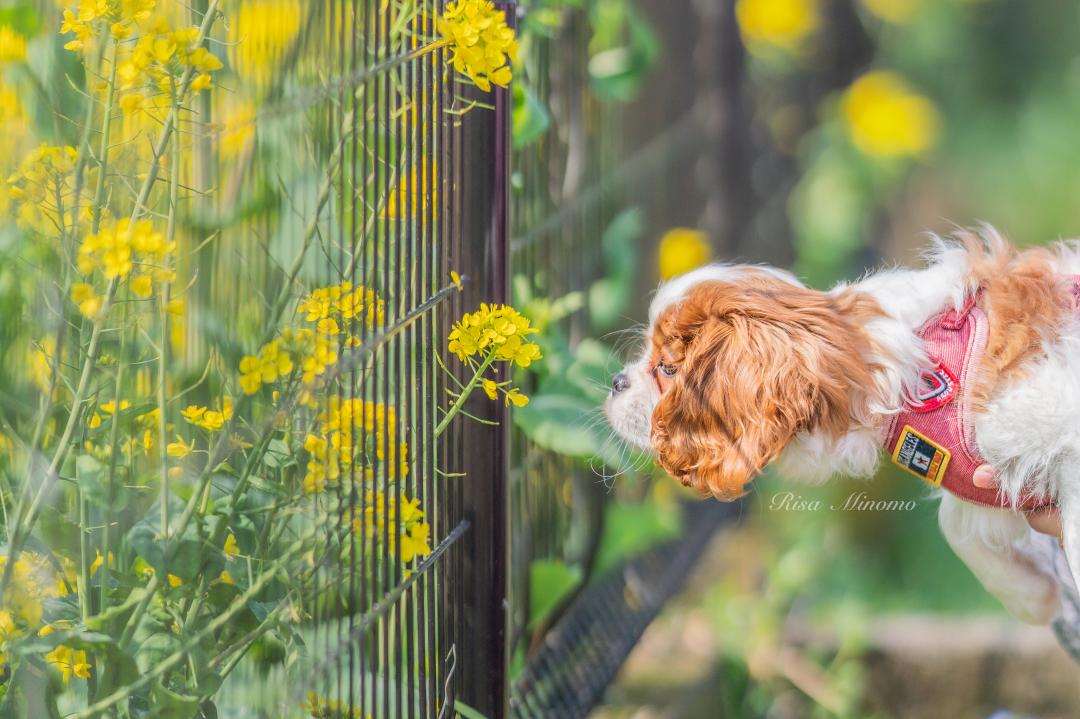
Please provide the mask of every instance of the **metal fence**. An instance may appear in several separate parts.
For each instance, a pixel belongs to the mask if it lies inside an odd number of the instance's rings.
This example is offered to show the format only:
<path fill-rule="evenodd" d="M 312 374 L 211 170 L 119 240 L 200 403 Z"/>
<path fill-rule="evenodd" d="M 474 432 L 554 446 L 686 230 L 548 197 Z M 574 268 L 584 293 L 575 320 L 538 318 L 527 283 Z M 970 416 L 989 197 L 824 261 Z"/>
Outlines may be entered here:
<path fill-rule="evenodd" d="M 318 650 L 309 675 L 318 692 L 337 701 L 344 716 L 447 717 L 472 709 L 485 717 L 577 717 L 590 711 L 652 617 L 682 581 L 709 535 L 729 512 L 705 506 L 687 514 L 684 539 L 665 544 L 613 571 L 593 577 L 592 566 L 599 546 L 608 486 L 589 464 L 542 449 L 514 431 L 505 404 L 478 396 L 465 405 L 469 415 L 494 425 L 460 420 L 441 438 L 433 435 L 451 381 L 441 374 L 433 352 L 464 381 L 463 371 L 446 352 L 445 339 L 454 320 L 482 303 L 512 302 L 511 278 L 528 281 L 532 293 L 554 298 L 586 290 L 609 269 L 600 240 L 608 224 L 626 207 L 651 204 L 653 227 L 699 211 L 701 207 L 662 206 L 653 188 L 678 181 L 682 164 L 710 145 L 701 108 L 691 104 L 644 127 L 627 119 L 624 106 L 598 101 L 590 91 L 587 12 L 567 8 L 558 34 L 533 44 L 523 62 L 539 101 L 550 109 L 552 127 L 544 140 L 512 153 L 509 91 L 483 92 L 446 74 L 446 50 L 411 58 L 408 53 L 434 32 L 432 23 L 445 4 L 330 0 L 306 7 L 306 30 L 284 60 L 320 79 L 303 108 L 323 146 L 315 152 L 333 182 L 292 208 L 309 223 L 301 253 L 323 285 L 349 281 L 369 287 L 386 300 L 385 328 L 355 327 L 367 354 L 344 385 L 355 398 L 397 409 L 381 418 L 383 433 L 405 439 L 410 449 L 408 474 L 377 470 L 366 486 L 377 497 L 396 493 L 416 499 L 430 518 L 431 553 L 407 568 L 382 528 L 364 526 L 360 534 L 373 539 L 351 548 L 336 547 L 330 530 L 318 590 L 329 597 L 312 611 L 309 643 Z M 530 564 L 543 557 L 560 557 L 583 567 L 582 582 L 538 627 L 527 627 Z M 559 321 L 572 347 L 594 331 L 580 310 Z M 339 496 L 352 522 L 370 522 L 372 495 Z M 460 293 L 447 284 L 452 270 L 465 278 Z M 501 1 L 512 21 L 529 10 Z M 283 106 L 280 121 L 287 124 L 293 107 Z"/>

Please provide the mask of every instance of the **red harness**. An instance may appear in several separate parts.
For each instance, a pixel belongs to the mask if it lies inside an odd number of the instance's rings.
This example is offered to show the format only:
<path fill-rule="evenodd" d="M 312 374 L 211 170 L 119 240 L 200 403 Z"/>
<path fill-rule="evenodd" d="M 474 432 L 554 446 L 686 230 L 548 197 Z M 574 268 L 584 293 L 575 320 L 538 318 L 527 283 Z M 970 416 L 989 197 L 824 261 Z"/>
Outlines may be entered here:
<path fill-rule="evenodd" d="M 970 393 L 987 344 L 988 320 L 975 294 L 970 297 L 960 311 L 950 309 L 930 319 L 918 332 L 934 365 L 922 371 L 918 393 L 892 420 L 885 434 L 885 448 L 898 466 L 934 486 L 942 488 L 963 499 L 977 504 L 995 507 L 1011 507 L 1010 501 L 996 490 L 977 487 L 972 482 L 974 470 L 985 462 L 975 446 L 970 408 Z M 1054 503 L 1044 496 L 1022 496 L 1018 508 L 1028 510 L 1049 506 Z M 1074 280 L 1074 307 L 1080 305 L 1080 280 Z"/>

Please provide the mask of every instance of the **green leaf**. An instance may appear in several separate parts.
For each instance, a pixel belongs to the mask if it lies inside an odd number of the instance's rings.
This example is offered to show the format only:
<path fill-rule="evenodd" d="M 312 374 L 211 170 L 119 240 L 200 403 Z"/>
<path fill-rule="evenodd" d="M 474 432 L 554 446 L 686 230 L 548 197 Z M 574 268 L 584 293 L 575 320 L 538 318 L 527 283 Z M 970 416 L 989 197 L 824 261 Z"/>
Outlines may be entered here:
<path fill-rule="evenodd" d="M 649 72 L 656 63 L 661 51 L 659 39 L 646 20 L 632 5 L 624 0 L 602 0 L 595 3 L 593 18 L 596 34 L 593 45 L 597 47 L 589 62 L 589 74 L 594 92 L 603 100 L 626 102 L 634 99 Z"/>
<path fill-rule="evenodd" d="M 26 37 L 32 37 L 39 32 L 41 25 L 41 17 L 31 3 L 19 2 L 10 7 L 0 8 L 0 24 L 8 26 Z"/>
<path fill-rule="evenodd" d="M 298 464 L 297 463 L 295 456 L 290 450 L 289 446 L 280 439 L 273 439 L 268 443 L 267 450 L 262 459 L 264 465 L 275 469 Z"/>
<path fill-rule="evenodd" d="M 168 689 L 159 682 L 155 682 L 151 691 L 151 697 L 152 715 L 157 719 L 192 719 L 199 708 L 200 701 L 199 697 L 183 695 Z"/>
<path fill-rule="evenodd" d="M 99 651 L 111 646 L 115 646 L 115 640 L 108 635 L 100 633 L 81 630 L 58 630 L 44 637 L 38 637 L 30 641 L 17 645 L 16 653 L 20 655 L 41 654 L 47 653 L 60 644 L 68 645 L 74 648 Z"/>
<path fill-rule="evenodd" d="M 533 397 L 527 406 L 516 409 L 513 415 L 514 423 L 537 445 L 568 456 L 589 457 L 597 454 L 599 444 L 592 430 L 588 428 L 586 422 L 596 407 L 580 398 L 563 395 L 542 395 Z"/>
<path fill-rule="evenodd" d="M 150 635 L 141 643 L 136 651 L 136 661 L 140 670 L 146 672 L 155 667 L 178 651 L 182 645 L 178 637 L 167 631 L 159 631 Z"/>
<path fill-rule="evenodd" d="M 605 330 L 619 323 L 629 307 L 638 275 L 637 268 L 640 241 L 645 232 L 645 219 L 643 211 L 636 206 L 623 211 L 613 219 L 605 230 L 601 240 L 606 271 L 606 276 L 590 286 L 588 299 L 590 316 L 594 330 L 599 331 Z"/>
<path fill-rule="evenodd" d="M 156 529 L 143 521 L 133 527 L 128 533 L 127 539 L 136 552 L 140 556 L 161 576 L 164 569 L 164 554 L 162 544 L 158 538 Z"/>
<path fill-rule="evenodd" d="M 600 573 L 615 568 L 634 556 L 643 552 L 662 542 L 677 538 L 681 533 L 683 515 L 680 506 L 674 502 L 663 504 L 652 502 L 637 503 L 617 503 L 610 505 L 606 511 L 600 549 L 596 562 L 596 572 Z"/>
<path fill-rule="evenodd" d="M 550 116 L 546 108 L 533 91 L 525 82 L 518 80 L 513 83 L 513 97 L 514 103 L 512 115 L 512 136 L 514 149 L 521 149 L 536 141 L 549 129 L 551 121 Z"/>
<path fill-rule="evenodd" d="M 107 468 L 93 456 L 83 453 L 76 458 L 76 473 L 79 489 L 88 502 L 96 506 L 113 511 L 120 511 L 126 507 L 128 494 L 118 483 L 111 490 L 108 486 L 108 475 Z"/>
<path fill-rule="evenodd" d="M 469 706 L 458 700 L 455 700 L 454 707 L 456 713 L 463 719 L 488 719 L 483 714 Z"/>
<path fill-rule="evenodd" d="M 582 396 L 596 403 L 597 406 L 603 402 L 607 395 L 611 377 L 617 365 L 609 347 L 591 338 L 586 338 L 579 343 L 574 352 L 574 362 L 565 370 L 564 377 L 581 392 Z"/>
<path fill-rule="evenodd" d="M 578 567 L 572 567 L 557 559 L 542 559 L 533 561 L 529 568 L 530 594 L 530 612 L 527 627 L 532 628 L 550 612 L 570 593 L 582 582 L 582 573 Z"/>

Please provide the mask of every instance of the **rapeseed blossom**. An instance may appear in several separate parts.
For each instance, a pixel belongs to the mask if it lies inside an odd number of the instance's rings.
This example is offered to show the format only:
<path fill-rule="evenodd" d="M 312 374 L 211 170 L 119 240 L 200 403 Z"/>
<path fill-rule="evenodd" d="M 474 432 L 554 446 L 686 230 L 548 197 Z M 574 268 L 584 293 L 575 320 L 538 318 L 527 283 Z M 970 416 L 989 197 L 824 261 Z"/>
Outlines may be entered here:
<path fill-rule="evenodd" d="M 707 235 L 701 231 L 685 228 L 674 228 L 663 234 L 658 247 L 658 266 L 660 279 L 667 280 L 690 271 L 708 262 L 712 254 Z"/>
<path fill-rule="evenodd" d="M 526 338 L 538 331 L 530 325 L 528 319 L 508 305 L 489 305 L 485 303 L 475 313 L 466 313 L 453 327 L 448 337 L 448 349 L 464 361 L 471 356 L 485 356 L 494 350 L 494 360 L 511 361 L 523 368 L 528 367 L 533 361 L 543 358 L 539 346 Z"/>
<path fill-rule="evenodd" d="M 776 48 L 790 52 L 797 50 L 806 38 L 821 25 L 820 0 L 736 0 L 736 17 L 740 32 L 748 48 L 754 53 L 764 47 Z"/>
<path fill-rule="evenodd" d="M 336 395 L 328 398 L 318 417 L 318 432 L 307 435 L 303 448 L 310 454 L 302 487 L 307 494 L 324 492 L 328 484 L 336 484 L 342 476 L 358 469 L 355 463 L 354 446 L 385 464 L 387 477 L 391 479 L 404 478 L 409 474 L 408 443 L 397 439 L 397 413 L 393 405 L 355 398 L 344 398 Z"/>
<path fill-rule="evenodd" d="M 478 88 L 484 91 L 490 91 L 492 84 L 506 88 L 512 79 L 512 64 L 517 58 L 518 46 L 513 29 L 507 25 L 504 11 L 496 9 L 494 3 L 489 0 L 458 0 L 448 4 L 436 23 L 439 31 L 451 50 L 448 61 L 456 71 L 466 74 Z"/>
<path fill-rule="evenodd" d="M 69 146 L 52 146 L 41 144 L 21 161 L 19 167 L 7 180 L 8 198 L 18 204 L 17 221 L 20 226 L 32 229 L 44 234 L 55 233 L 58 228 L 64 228 L 67 222 L 65 217 L 61 217 L 58 201 L 65 202 L 72 191 L 71 180 L 77 156 L 76 148 Z"/>
<path fill-rule="evenodd" d="M 892 158 L 918 156 L 932 149 L 938 138 L 939 117 L 934 104 L 927 98 L 913 91 L 902 77 L 891 71 L 873 71 L 858 78 L 847 90 L 840 105 L 844 127 L 856 148 L 867 155 L 880 158 Z"/>
<path fill-rule="evenodd" d="M 390 551 L 396 554 L 402 562 L 407 563 L 431 553 L 430 542 L 430 525 L 424 520 L 425 514 L 420 508 L 419 499 L 410 499 L 403 493 L 396 497 L 392 495 L 388 496 L 382 491 L 368 490 L 365 495 L 363 517 L 353 518 L 353 531 L 357 534 L 364 533 L 367 538 L 378 541 L 385 537 L 388 541 Z"/>
<path fill-rule="evenodd" d="M 0 63 L 15 62 L 25 60 L 27 47 L 25 37 L 7 25 L 0 25 Z"/>
<path fill-rule="evenodd" d="M 351 703 L 320 697 L 314 692 L 308 692 L 306 701 L 302 707 L 314 719 L 370 719 L 370 714 L 365 715 L 360 708 L 349 709 Z"/>
<path fill-rule="evenodd" d="M 263 88 L 270 84 L 300 32 L 302 9 L 302 0 L 248 0 L 239 6 L 230 19 L 229 28 L 229 56 L 231 67 L 244 82 L 253 84 L 256 88 Z"/>
<path fill-rule="evenodd" d="M 45 655 L 46 662 L 54 666 L 61 672 L 64 683 L 67 684 L 73 676 L 84 680 L 90 678 L 92 666 L 87 661 L 86 651 L 74 649 L 61 644 Z"/>

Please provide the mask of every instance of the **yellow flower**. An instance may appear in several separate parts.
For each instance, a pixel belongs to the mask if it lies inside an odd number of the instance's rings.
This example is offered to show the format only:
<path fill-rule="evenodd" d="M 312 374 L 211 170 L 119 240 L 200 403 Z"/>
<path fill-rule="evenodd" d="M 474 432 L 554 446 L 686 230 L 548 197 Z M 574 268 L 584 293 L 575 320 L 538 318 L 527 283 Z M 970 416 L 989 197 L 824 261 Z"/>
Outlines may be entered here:
<path fill-rule="evenodd" d="M 175 242 L 166 242 L 164 234 L 154 230 L 151 220 L 144 220 L 133 223 L 126 219 L 104 223 L 97 234 L 87 235 L 79 247 L 78 256 L 78 267 L 81 274 L 88 275 L 99 269 L 106 279 L 125 278 L 132 270 L 135 260 L 151 265 L 157 265 L 175 249 Z"/>
<path fill-rule="evenodd" d="M 226 539 L 223 550 L 227 557 L 230 561 L 236 558 L 239 554 L 239 548 L 234 534 L 230 532 Z"/>
<path fill-rule="evenodd" d="M 26 56 L 26 40 L 23 36 L 7 25 L 0 25 L 0 62 L 11 62 L 25 60 Z"/>
<path fill-rule="evenodd" d="M 191 424 L 196 424 L 206 412 L 207 408 L 203 406 L 189 405 L 187 408 L 181 411 L 182 417 Z"/>
<path fill-rule="evenodd" d="M 506 23 L 505 11 L 497 10 L 491 0 L 458 0 L 447 5 L 442 16 L 436 20 L 437 29 L 451 49 L 448 61 L 457 72 L 465 73 L 478 88 L 488 92 L 493 84 L 506 88 L 512 78 L 511 64 L 516 61 L 518 48 L 514 31 Z"/>
<path fill-rule="evenodd" d="M 273 340 L 262 347 L 257 356 L 246 356 L 242 358 L 239 367 L 241 388 L 247 394 L 254 394 L 262 384 L 270 384 L 292 373 L 294 366 L 291 353 L 282 347 L 280 340 Z"/>
<path fill-rule="evenodd" d="M 448 348 L 464 362 L 467 357 L 476 355 L 487 356 L 494 348 L 496 360 L 512 361 L 521 367 L 528 367 L 532 361 L 542 358 L 539 346 L 527 340 L 527 336 L 538 332 L 530 324 L 528 319 L 509 306 L 483 304 L 475 313 L 466 313 L 459 322 L 454 325 L 448 337 Z"/>
<path fill-rule="evenodd" d="M 659 244 L 658 251 L 659 272 L 661 279 L 667 280 L 690 271 L 708 262 L 711 256 L 711 249 L 706 233 L 686 228 L 673 228 L 664 234 Z"/>
<path fill-rule="evenodd" d="M 428 211 L 429 207 L 437 207 L 437 189 L 434 182 L 437 175 L 437 166 L 435 161 L 428 163 L 426 158 L 420 158 L 417 164 L 413 166 L 404 180 L 399 179 L 396 189 L 389 194 L 384 216 L 391 219 L 412 218 Z"/>
<path fill-rule="evenodd" d="M 225 99 L 225 108 L 223 112 L 223 119 L 220 125 L 220 138 L 219 147 L 223 157 L 228 158 L 234 158 L 240 154 L 253 138 L 256 130 L 256 109 L 252 103 L 237 99 L 232 95 Z"/>
<path fill-rule="evenodd" d="M 189 444 L 185 444 L 182 437 L 178 434 L 175 442 L 168 443 L 167 448 L 166 447 L 168 456 L 180 459 L 188 456 L 194 449 L 194 440 Z"/>
<path fill-rule="evenodd" d="M 888 71 L 875 71 L 866 74 L 856 80 L 846 92 L 841 105 L 842 122 L 854 145 L 862 152 L 872 157 L 891 158 L 920 155 L 932 149 L 937 140 L 939 121 L 937 110 L 929 99 L 914 92 L 899 75 Z"/>
<path fill-rule="evenodd" d="M 25 156 L 14 174 L 7 179 L 8 189 L 8 198 L 14 201 L 17 207 L 17 222 L 20 226 L 33 229 L 43 234 L 49 234 L 68 219 L 58 216 L 56 197 L 63 199 L 70 196 L 73 191 L 72 179 L 77 153 L 73 146 L 51 146 L 42 144 Z"/>
<path fill-rule="evenodd" d="M 515 406 L 520 407 L 527 405 L 529 401 L 528 397 L 520 392 L 520 390 L 516 388 L 512 388 L 506 395 L 505 401 L 508 407 L 511 403 Z"/>
<path fill-rule="evenodd" d="M 490 400 L 496 400 L 498 396 L 497 392 L 498 388 L 497 383 L 489 379 L 483 379 L 482 384 L 483 390 Z"/>
<path fill-rule="evenodd" d="M 122 111 L 126 114 L 130 114 L 141 109 L 143 101 L 143 96 L 139 94 L 125 94 L 120 98 L 119 103 Z"/>
<path fill-rule="evenodd" d="M 181 411 L 181 416 L 189 423 L 210 431 L 216 431 L 221 429 L 228 418 L 223 411 L 210 410 L 204 406 L 189 405 L 186 409 Z M 231 405 L 227 405 L 229 415 L 231 416 Z"/>
<path fill-rule="evenodd" d="M 0 644 L 15 635 L 16 629 L 15 622 L 11 612 L 4 610 L 0 610 Z"/>
<path fill-rule="evenodd" d="M 15 127 L 21 127 L 25 121 L 25 117 L 18 90 L 7 83 L 0 79 L 0 124 L 6 124 L 10 123 Z"/>
<path fill-rule="evenodd" d="M 462 281 L 460 276 L 457 272 L 452 270 L 450 273 L 450 277 L 452 282 L 459 291 L 463 290 L 463 286 Z"/>
<path fill-rule="evenodd" d="M 779 48 L 786 51 L 795 51 L 805 38 L 819 27 L 821 20 L 820 0 L 736 0 L 736 16 L 740 31 L 747 46 L 751 51 L 758 51 L 762 46 Z"/>
<path fill-rule="evenodd" d="M 315 719 L 372 719 L 370 714 L 364 714 L 360 708 L 354 707 L 350 709 L 351 703 L 342 701 L 319 697 L 315 692 L 308 692 L 306 702 L 302 705 L 302 709 Z"/>
<path fill-rule="evenodd" d="M 146 275 L 138 275 L 133 277 L 130 283 L 130 288 L 135 295 L 141 298 L 149 298 L 153 292 L 153 283 L 152 278 Z"/>
<path fill-rule="evenodd" d="M 96 295 L 93 286 L 88 283 L 73 283 L 71 289 L 71 299 L 77 306 L 81 315 L 92 320 L 97 318 L 103 305 L 103 298 Z"/>
<path fill-rule="evenodd" d="M 417 557 L 425 556 L 431 552 L 429 542 L 430 526 L 424 522 L 416 522 L 408 532 L 402 535 L 400 545 L 399 556 L 402 562 L 409 563 Z"/>
<path fill-rule="evenodd" d="M 104 563 L 104 558 L 99 550 L 95 550 L 96 556 L 90 566 L 90 577 L 94 576 L 98 570 Z M 108 552 L 108 566 L 112 568 L 114 561 L 114 556 L 112 552 Z"/>
<path fill-rule="evenodd" d="M 220 574 L 218 578 L 219 581 L 225 584 L 231 585 L 235 585 L 235 581 L 231 573 L 227 570 L 223 570 Z"/>
<path fill-rule="evenodd" d="M 179 587 L 183 585 L 183 580 L 179 577 L 170 573 L 167 575 L 167 579 L 168 583 L 171 588 L 175 588 Z"/>
<path fill-rule="evenodd" d="M 100 405 L 100 409 L 107 414 L 114 414 L 116 410 L 116 403 L 114 399 L 110 401 Z M 120 412 L 130 408 L 131 404 L 128 400 L 120 400 Z"/>
<path fill-rule="evenodd" d="M 191 90 L 196 92 L 208 90 L 211 86 L 212 82 L 211 76 L 206 73 L 201 73 L 191 82 L 190 86 Z"/>
<path fill-rule="evenodd" d="M 270 84 L 300 32 L 302 0 L 248 0 L 240 4 L 228 23 L 229 57 L 232 68 L 243 81 L 261 89 Z"/>
<path fill-rule="evenodd" d="M 100 409 L 107 414 L 114 414 L 116 410 L 116 404 L 115 400 L 111 400 L 100 405 Z M 124 411 L 130 408 L 131 404 L 128 400 L 120 400 L 120 411 Z"/>
<path fill-rule="evenodd" d="M 65 9 L 63 13 L 63 21 L 61 25 L 60 32 L 62 34 L 75 33 L 75 38 L 67 42 L 64 46 L 65 49 L 72 51 L 80 51 L 84 49 L 87 42 L 92 35 L 92 29 L 89 23 L 83 20 L 69 9 Z"/>
<path fill-rule="evenodd" d="M 152 429 L 157 427 L 158 422 L 160 415 L 160 408 L 155 408 L 147 412 L 136 417 L 136 421 L 148 428 Z M 145 389 L 138 387 L 136 391 L 140 394 L 149 394 L 149 385 L 147 384 Z"/>
<path fill-rule="evenodd" d="M 65 685 L 69 682 L 72 676 L 82 679 L 89 679 L 92 667 L 87 661 L 86 653 L 82 650 L 75 650 L 64 645 L 59 645 L 45 656 L 45 660 L 57 668 L 61 672 Z"/>

